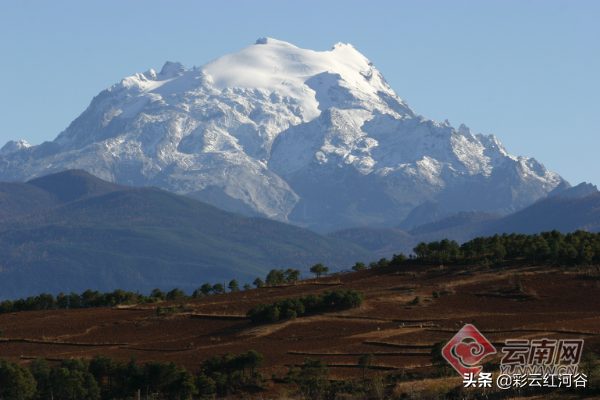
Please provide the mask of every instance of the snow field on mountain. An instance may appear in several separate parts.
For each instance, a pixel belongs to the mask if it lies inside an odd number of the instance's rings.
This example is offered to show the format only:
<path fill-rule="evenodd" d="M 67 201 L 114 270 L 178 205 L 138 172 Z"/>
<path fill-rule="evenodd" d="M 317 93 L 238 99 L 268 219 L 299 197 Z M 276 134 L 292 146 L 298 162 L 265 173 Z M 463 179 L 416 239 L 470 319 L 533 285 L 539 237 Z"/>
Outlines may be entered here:
<path fill-rule="evenodd" d="M 128 77 L 99 94 L 76 120 L 51 143 L 31 147 L 24 141 L 7 143 L 0 151 L 0 179 L 24 180 L 69 168 L 81 168 L 105 179 L 132 185 L 152 185 L 193 197 L 232 211 L 269 217 L 306 226 L 325 223 L 321 229 L 368 224 L 396 225 L 415 207 L 426 201 L 439 201 L 450 211 L 486 210 L 504 213 L 514 211 L 544 196 L 564 180 L 532 158 L 511 156 L 494 136 L 475 135 L 463 124 L 456 130 L 448 122 L 438 123 L 419 116 L 398 96 L 368 59 L 349 44 L 336 43 L 331 51 L 317 52 L 270 38 L 260 38 L 257 43 L 198 67 L 187 69 L 178 62 L 167 62 L 158 74 L 153 69 Z"/>

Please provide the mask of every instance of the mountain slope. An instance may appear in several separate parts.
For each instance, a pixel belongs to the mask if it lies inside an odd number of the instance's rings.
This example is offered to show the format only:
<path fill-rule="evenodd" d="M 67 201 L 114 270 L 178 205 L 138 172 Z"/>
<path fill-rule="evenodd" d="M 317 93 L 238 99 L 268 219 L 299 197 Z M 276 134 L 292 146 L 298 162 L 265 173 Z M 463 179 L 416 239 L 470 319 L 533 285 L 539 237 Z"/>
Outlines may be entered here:
<path fill-rule="evenodd" d="M 574 187 L 563 188 L 562 185 L 557 187 L 548 194 L 548 196 L 552 196 L 557 195 L 564 197 L 584 197 L 594 193 L 598 193 L 598 190 L 596 186 L 590 183 L 583 182 L 578 185 Z"/>
<path fill-rule="evenodd" d="M 197 68 L 187 69 L 178 63 L 167 62 L 158 74 L 152 70 L 128 77 L 95 97 L 88 108 L 53 141 L 36 146 L 10 141 L 0 151 L 0 180 L 26 180 L 65 169 L 83 169 L 103 179 L 133 186 L 152 185 L 208 202 L 231 211 L 290 222 L 322 232 L 352 226 L 395 226 L 404 220 L 412 209 L 428 201 L 436 201 L 449 213 L 472 210 L 510 213 L 544 197 L 559 185 L 570 185 L 532 158 L 511 156 L 494 136 L 475 135 L 463 124 L 456 130 L 448 122 L 438 123 L 419 116 L 395 93 L 372 63 L 352 46 L 339 43 L 326 53 L 307 50 L 271 38 L 261 38 L 255 44 Z"/>
<path fill-rule="evenodd" d="M 35 186 L 55 196 L 61 203 L 65 203 L 86 198 L 98 196 L 117 191 L 129 190 L 129 187 L 105 181 L 94 176 L 82 170 L 69 170 L 48 175 L 27 181 L 28 185 Z"/>
<path fill-rule="evenodd" d="M 360 227 L 348 228 L 327 233 L 327 236 L 333 237 L 344 240 L 348 242 L 357 244 L 371 251 L 377 251 L 383 249 L 390 249 L 399 253 L 402 251 L 407 252 L 403 249 L 414 240 L 412 236 L 405 232 L 397 229 L 391 228 Z"/>
<path fill-rule="evenodd" d="M 40 211 L 47 208 L 59 205 L 60 203 L 56 196 L 38 187 L 19 182 L 0 182 L 0 220 L 34 212 Z"/>
<path fill-rule="evenodd" d="M 436 234 L 439 232 L 445 232 L 456 229 L 470 232 L 471 234 L 475 234 L 479 231 L 472 226 L 490 226 L 490 221 L 494 221 L 502 218 L 502 215 L 488 212 L 462 212 L 445 217 L 436 221 L 420 225 L 407 232 L 414 236 L 430 234 Z M 463 235 L 461 232 L 459 236 Z"/>
<path fill-rule="evenodd" d="M 428 201 L 412 209 L 411 211 L 405 220 L 400 223 L 396 228 L 402 230 L 407 231 L 417 226 L 438 220 L 444 217 L 446 213 L 442 206 L 436 202 Z"/>
<path fill-rule="evenodd" d="M 520 211 L 493 222 L 480 231 L 481 236 L 488 235 L 492 232 L 497 233 L 520 233 L 531 234 L 543 231 L 551 231 L 555 229 L 564 233 L 582 230 L 593 232 L 600 232 L 600 193 L 596 193 L 583 197 L 563 197 L 559 195 L 541 200 Z"/>
<path fill-rule="evenodd" d="M 355 227 L 331 232 L 326 235 L 346 240 L 366 248 L 375 253 L 379 257 L 389 257 L 395 253 L 403 252 L 407 254 L 412 252 L 412 248 L 422 241 L 426 242 L 437 241 L 446 238 L 457 241 L 459 244 L 479 236 L 491 236 L 504 233 L 531 234 L 555 230 L 566 233 L 582 230 L 593 232 L 600 232 L 600 193 L 594 193 L 584 197 L 564 197 L 557 195 L 543 199 L 531 205 L 520 211 L 504 216 L 498 214 L 486 212 L 462 212 L 428 223 L 416 227 L 406 232 L 391 228 Z"/>
<path fill-rule="evenodd" d="M 373 259 L 374 255 L 363 248 L 338 239 L 326 237 L 305 229 L 262 218 L 250 218 L 224 211 L 210 205 L 156 188 L 124 188 L 45 208 L 37 212 L 6 218 L 0 226 L 0 298 L 13 298 L 48 292 L 53 293 L 74 291 L 79 292 L 89 288 L 105 291 L 118 288 L 148 292 L 157 286 L 164 290 L 175 286 L 190 292 L 207 281 L 213 283 L 236 279 L 242 283 L 251 281 L 258 276 L 264 277 L 270 269 L 298 268 L 306 274 L 311 266 L 319 262 L 329 266 L 332 270 L 346 268 L 358 259 Z M 86 179 L 82 173 L 62 173 L 49 177 L 46 181 L 62 181 L 63 190 L 55 190 L 56 198 L 62 198 L 73 193 L 69 189 L 83 182 L 83 187 L 89 187 L 97 178 Z M 111 188 L 109 182 L 102 189 Z M 19 184 L 38 188 L 30 184 Z"/>
<path fill-rule="evenodd" d="M 25 183 L 15 182 L 0 182 L 0 220 L 26 214 L 36 213 L 42 210 L 61 205 L 72 201 L 122 190 L 130 190 L 126 186 L 104 181 L 82 170 L 69 170 L 52 174 L 31 180 Z"/>

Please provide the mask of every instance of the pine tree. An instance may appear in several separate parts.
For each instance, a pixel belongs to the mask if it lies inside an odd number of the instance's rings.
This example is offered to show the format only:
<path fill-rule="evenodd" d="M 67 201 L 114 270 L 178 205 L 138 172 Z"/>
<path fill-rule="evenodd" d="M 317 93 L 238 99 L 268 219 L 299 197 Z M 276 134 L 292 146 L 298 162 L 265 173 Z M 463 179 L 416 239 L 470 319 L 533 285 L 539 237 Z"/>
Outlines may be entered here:
<path fill-rule="evenodd" d="M 51 384 L 50 379 L 51 369 L 46 360 L 47 359 L 39 358 L 33 361 L 31 369 L 32 374 L 37 383 L 36 393 L 36 397 L 45 399 L 51 397 Z"/>
<path fill-rule="evenodd" d="M 204 373 L 200 372 L 197 376 L 195 380 L 195 385 L 198 391 L 198 393 L 201 397 L 206 398 L 212 396 L 216 391 L 216 384 L 214 380 L 204 374 Z"/>
<path fill-rule="evenodd" d="M 239 288 L 239 284 L 238 284 L 237 280 L 234 279 L 229 282 L 228 287 L 231 292 L 236 292 L 240 290 Z"/>
<path fill-rule="evenodd" d="M 223 284 L 219 283 L 216 284 L 212 286 L 212 291 L 213 289 L 214 294 L 220 294 L 225 293 L 225 288 Z"/>
<path fill-rule="evenodd" d="M 211 284 L 209 283 L 204 283 L 200 288 L 200 292 L 205 295 L 210 295 L 213 290 L 213 288 Z"/>
<path fill-rule="evenodd" d="M 325 273 L 326 274 L 329 270 L 329 268 L 324 266 L 320 263 L 317 264 L 310 268 L 310 272 L 311 272 L 317 275 L 317 277 L 319 277 L 323 274 Z"/>
<path fill-rule="evenodd" d="M 374 360 L 375 356 L 371 353 L 368 354 L 363 354 L 359 359 L 358 363 L 359 367 L 363 370 L 363 382 L 365 381 L 366 375 L 366 371 L 372 367 Z"/>
<path fill-rule="evenodd" d="M 286 279 L 287 282 L 293 282 L 297 281 L 301 273 L 299 269 L 294 270 L 290 268 L 289 269 L 285 271 Z"/>
<path fill-rule="evenodd" d="M 322 359 L 314 360 L 310 358 L 306 358 L 303 365 L 300 367 L 301 371 L 299 375 L 299 379 L 306 384 L 308 388 L 312 390 L 322 388 L 328 385 L 328 381 L 329 371 L 326 364 Z"/>
<path fill-rule="evenodd" d="M 253 283 L 257 288 L 263 287 L 265 283 L 263 282 L 261 278 L 259 278 L 259 277 L 255 279 Z"/>
<path fill-rule="evenodd" d="M 285 275 L 283 270 L 280 270 L 272 269 L 269 273 L 266 278 L 266 284 L 271 285 L 280 283 L 284 283 L 286 280 Z"/>
<path fill-rule="evenodd" d="M 263 366 L 265 359 L 263 355 L 259 353 L 254 350 L 251 350 L 246 353 L 246 358 L 248 367 L 251 369 L 251 377 L 254 378 L 255 376 L 255 372 L 256 368 Z"/>

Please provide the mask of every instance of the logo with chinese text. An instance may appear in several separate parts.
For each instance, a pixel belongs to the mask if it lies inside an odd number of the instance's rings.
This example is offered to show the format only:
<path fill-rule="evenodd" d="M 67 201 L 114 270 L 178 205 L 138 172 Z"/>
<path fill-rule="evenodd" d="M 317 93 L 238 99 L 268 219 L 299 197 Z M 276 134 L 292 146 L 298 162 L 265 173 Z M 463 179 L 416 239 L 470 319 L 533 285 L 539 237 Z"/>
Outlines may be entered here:
<path fill-rule="evenodd" d="M 561 340 L 543 338 L 531 340 L 525 339 L 507 339 L 502 350 L 504 355 L 501 361 L 501 369 L 502 373 L 511 374 L 532 374 L 530 373 L 554 375 L 555 374 L 576 374 L 578 365 L 581 359 L 583 346 L 584 342 L 583 339 L 559 339 Z"/>
<path fill-rule="evenodd" d="M 467 324 L 458 332 L 442 350 L 442 355 L 462 377 L 466 374 L 476 375 L 482 370 L 483 366 L 474 366 L 478 363 L 485 357 L 496 352 L 495 348 L 491 344 L 473 325 Z"/>

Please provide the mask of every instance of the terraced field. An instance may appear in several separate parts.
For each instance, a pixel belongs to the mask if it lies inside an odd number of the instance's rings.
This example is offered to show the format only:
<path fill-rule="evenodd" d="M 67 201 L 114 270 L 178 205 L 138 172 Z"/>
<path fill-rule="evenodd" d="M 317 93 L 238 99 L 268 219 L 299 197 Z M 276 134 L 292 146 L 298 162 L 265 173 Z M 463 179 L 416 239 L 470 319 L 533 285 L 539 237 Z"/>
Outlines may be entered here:
<path fill-rule="evenodd" d="M 584 351 L 600 351 L 600 281 L 582 279 L 582 275 L 544 267 L 532 267 L 516 263 L 501 270 L 462 266 L 446 267 L 409 264 L 303 281 L 296 284 L 262 288 L 186 301 L 186 312 L 170 316 L 157 316 L 155 307 L 177 305 L 167 302 L 146 306 L 28 312 L 0 315 L 4 336 L 0 343 L 0 356 L 24 363 L 39 356 L 56 361 L 66 358 L 92 357 L 96 354 L 107 355 L 126 361 L 133 355 L 141 362 L 152 360 L 178 362 L 195 373 L 205 359 L 228 352 L 239 353 L 254 350 L 264 354 L 266 361 L 262 371 L 265 376 L 286 374 L 290 365 L 300 365 L 306 357 L 324 359 L 330 368 L 332 379 L 359 377 L 362 373 L 357 367 L 358 356 L 371 352 L 375 355 L 375 367 L 370 374 L 384 373 L 395 370 L 423 370 L 431 367 L 429 353 L 434 343 L 450 339 L 464 323 L 474 324 L 494 345 L 500 346 L 506 338 L 585 338 Z M 277 299 L 321 292 L 331 288 L 357 289 L 365 292 L 366 300 L 361 308 L 340 312 L 306 316 L 295 319 L 260 325 L 252 324 L 244 315 L 249 309 L 262 302 L 273 302 Z M 517 281 L 522 284 L 522 292 L 514 291 Z M 484 361 L 499 361 L 500 353 Z M 416 295 L 421 298 L 420 304 L 411 304 Z"/>

